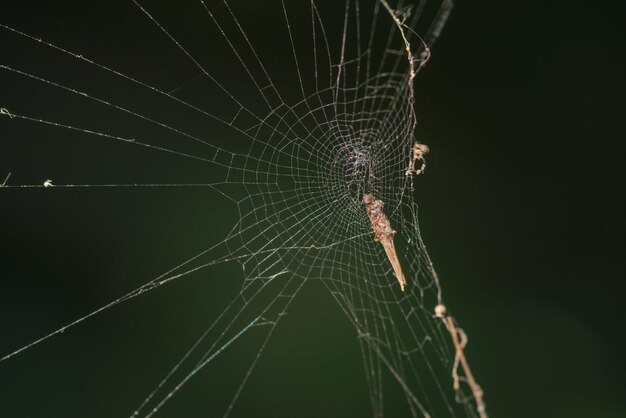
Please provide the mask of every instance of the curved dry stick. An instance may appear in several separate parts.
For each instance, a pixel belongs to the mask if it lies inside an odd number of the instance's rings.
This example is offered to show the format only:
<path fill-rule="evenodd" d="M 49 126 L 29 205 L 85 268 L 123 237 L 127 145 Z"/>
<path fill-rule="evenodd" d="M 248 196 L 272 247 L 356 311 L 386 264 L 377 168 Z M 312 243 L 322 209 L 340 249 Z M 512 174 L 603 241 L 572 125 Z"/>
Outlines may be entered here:
<path fill-rule="evenodd" d="M 468 362 L 463 351 L 467 343 L 467 337 L 463 330 L 456 326 L 452 317 L 446 314 L 446 307 L 440 304 L 435 307 L 435 316 L 441 319 L 451 335 L 454 346 L 456 351 L 454 364 L 452 372 L 454 382 L 453 386 L 455 391 L 458 392 L 460 388 L 458 369 L 459 363 L 463 370 L 465 377 L 475 399 L 478 415 L 482 418 L 488 418 L 486 407 L 483 400 L 483 392 L 480 386 L 476 381 L 472 373 Z"/>

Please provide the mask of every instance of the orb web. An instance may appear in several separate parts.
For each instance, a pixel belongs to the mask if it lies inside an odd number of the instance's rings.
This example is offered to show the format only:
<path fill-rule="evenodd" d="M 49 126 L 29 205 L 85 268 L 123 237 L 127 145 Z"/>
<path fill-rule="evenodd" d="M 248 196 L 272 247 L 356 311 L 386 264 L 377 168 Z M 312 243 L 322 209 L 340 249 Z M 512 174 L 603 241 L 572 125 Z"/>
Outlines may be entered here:
<path fill-rule="evenodd" d="M 166 182 L 160 174 L 155 182 L 65 182 L 46 178 L 40 183 L 19 183 L 19 172 L 7 175 L 2 189 L 60 189 L 144 187 L 204 187 L 230 205 L 238 218 L 228 233 L 173 268 L 106 305 L 19 349 L 4 348 L 7 359 L 112 307 L 192 274 L 209 274 L 213 266 L 230 263 L 240 265 L 240 277 L 223 278 L 242 282 L 239 290 L 206 329 L 138 405 L 132 416 L 153 416 L 181 390 L 192 390 L 193 378 L 238 344 L 247 347 L 252 354 L 233 375 L 236 382 L 220 413 L 226 416 L 236 412 L 239 398 L 273 334 L 280 332 L 280 323 L 310 282 L 321 283 L 352 325 L 358 342 L 373 416 L 383 416 L 390 399 L 404 401 L 407 416 L 480 416 L 475 397 L 458 362 L 448 323 L 435 314 L 435 307 L 443 304 L 441 286 L 420 235 L 414 193 L 415 137 L 414 86 L 451 9 L 451 1 L 412 4 L 349 0 L 339 6 L 312 1 L 274 1 L 260 7 L 275 18 L 276 39 L 266 40 L 266 27 L 255 22 L 255 10 L 244 2 L 192 2 L 193 16 L 206 24 L 206 34 L 189 33 L 170 16 L 177 14 L 161 4 L 145 1 L 132 2 L 152 40 L 186 68 L 187 78 L 165 81 L 119 67 L 0 22 L 3 33 L 66 61 L 75 72 L 87 71 L 149 98 L 155 107 L 141 106 L 96 88 L 93 79 L 87 83 L 22 62 L 0 63 L 2 72 L 25 81 L 37 92 L 73 98 L 77 107 L 93 108 L 102 120 L 86 124 L 83 117 L 12 101 L 0 102 L 3 126 L 18 124 L 70 132 L 85 141 L 106 140 L 110 147 L 135 147 L 149 157 L 157 155 L 210 167 L 194 182 Z M 362 201 L 367 193 L 384 202 L 385 212 L 396 232 L 394 242 L 408 284 L 402 292 L 382 246 L 376 241 Z M 202 129 L 190 129 L 186 117 L 200 121 Z M 192 39 L 195 35 L 211 41 L 200 48 Z M 454 376 L 460 374 L 461 385 L 454 387 Z"/>

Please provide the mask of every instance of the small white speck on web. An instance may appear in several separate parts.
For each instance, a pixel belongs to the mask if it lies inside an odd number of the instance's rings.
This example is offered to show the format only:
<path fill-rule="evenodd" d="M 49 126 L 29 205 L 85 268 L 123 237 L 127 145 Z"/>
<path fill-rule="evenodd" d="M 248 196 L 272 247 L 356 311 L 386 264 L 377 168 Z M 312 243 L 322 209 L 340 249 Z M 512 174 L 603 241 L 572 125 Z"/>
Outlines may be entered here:
<path fill-rule="evenodd" d="M 54 187 L 54 185 L 52 181 L 53 180 L 48 179 L 43 182 L 43 186 L 46 188 Z"/>
<path fill-rule="evenodd" d="M 10 116 L 9 117 L 9 118 L 13 118 L 16 117 L 7 110 L 9 109 L 4 108 L 0 108 L 0 115 Z"/>
<path fill-rule="evenodd" d="M 1 187 L 7 186 L 6 185 L 8 181 L 11 176 L 12 173 L 10 171 L 5 178 L 2 184 L 0 184 L 0 188 Z"/>

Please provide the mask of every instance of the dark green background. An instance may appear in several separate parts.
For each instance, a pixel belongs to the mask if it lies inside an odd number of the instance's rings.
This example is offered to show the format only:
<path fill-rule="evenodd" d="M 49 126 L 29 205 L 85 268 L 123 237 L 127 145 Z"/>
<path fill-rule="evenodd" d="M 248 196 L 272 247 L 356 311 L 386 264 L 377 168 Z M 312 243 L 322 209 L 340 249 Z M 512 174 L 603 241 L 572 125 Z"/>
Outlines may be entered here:
<path fill-rule="evenodd" d="M 623 12 L 607 2 L 458 2 L 426 69 L 416 79 L 417 138 L 432 147 L 428 171 L 417 186 L 421 229 L 443 283 L 447 303 L 470 336 L 469 356 L 492 417 L 625 417 L 622 306 L 624 204 L 623 199 Z M 236 219 L 232 209 L 205 189 L 17 190 L 0 190 L 0 353 L 8 352 L 134 288 L 223 237 Z M 224 265 L 179 281 L 119 307 L 0 365 L 0 417 L 64 416 L 127 416 L 226 303 L 225 295 L 235 295 L 241 283 L 238 265 Z M 272 340 L 234 412 L 236 416 L 369 416 L 369 402 L 353 328 L 319 285 L 312 282 L 298 298 Z M 11 183 L 38 183 L 49 177 L 60 183 L 145 182 L 201 182 L 211 174 L 205 166 L 135 149 L 0 118 L 0 177 L 12 170 Z M 96 5 L 68 2 L 2 6 L 1 22 L 119 66 L 136 62 L 134 36 L 142 37 L 132 5 Z M 210 370 L 194 379 L 162 412 L 162 416 L 202 416 L 229 401 L 228 370 L 238 362 L 238 348 L 233 348 Z M 72 106 L 3 71 L 0 80 L 0 106 L 63 120 Z M 45 50 L 36 50 L 3 31 L 0 58 L 40 70 L 49 77 L 61 76 L 61 68 L 49 67 Z M 73 83 L 107 90 L 120 86 L 95 85 L 89 69 L 78 65 Z M 141 74 L 148 78 L 175 70 L 147 61 Z M 80 117 L 86 127 L 112 126 L 96 113 Z M 255 1 L 256 23 L 263 28 L 266 9 Z M 171 6 L 174 13 L 185 14 L 185 6 Z M 120 100 L 133 93 L 119 89 Z M 165 39 L 154 44 L 156 56 Z M 195 75 L 181 70 L 181 80 Z"/>

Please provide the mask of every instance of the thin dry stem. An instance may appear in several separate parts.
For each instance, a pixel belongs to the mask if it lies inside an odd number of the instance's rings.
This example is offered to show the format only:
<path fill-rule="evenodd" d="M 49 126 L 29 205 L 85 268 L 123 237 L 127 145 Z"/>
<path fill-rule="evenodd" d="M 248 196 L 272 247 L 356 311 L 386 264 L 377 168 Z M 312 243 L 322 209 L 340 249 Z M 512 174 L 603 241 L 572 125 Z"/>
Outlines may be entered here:
<path fill-rule="evenodd" d="M 448 331 L 450 332 L 456 353 L 452 374 L 454 382 L 453 385 L 455 391 L 460 390 L 460 378 L 458 374 L 458 367 L 460 363 L 463 370 L 465 378 L 470 388 L 475 399 L 478 413 L 481 418 L 488 418 L 488 416 L 483 399 L 483 391 L 475 379 L 472 373 L 468 362 L 463 351 L 467 343 L 467 337 L 464 331 L 456 326 L 452 317 L 445 314 L 446 310 L 445 306 L 440 304 L 435 307 L 435 315 L 442 319 Z"/>

